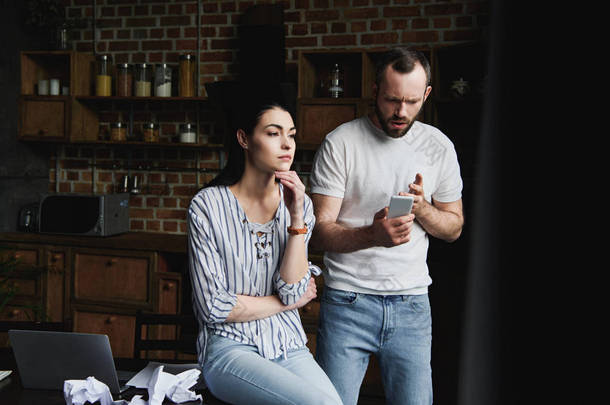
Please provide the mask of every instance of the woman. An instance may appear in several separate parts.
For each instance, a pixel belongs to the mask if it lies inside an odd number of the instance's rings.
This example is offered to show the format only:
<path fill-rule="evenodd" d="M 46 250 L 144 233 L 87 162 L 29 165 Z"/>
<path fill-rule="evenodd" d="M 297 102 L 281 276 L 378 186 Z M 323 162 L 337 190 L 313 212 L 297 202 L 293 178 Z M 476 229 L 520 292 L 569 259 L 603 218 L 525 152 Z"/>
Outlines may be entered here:
<path fill-rule="evenodd" d="M 194 296 L 193 301 L 194 311 L 199 320 L 198 357 L 207 386 L 214 395 L 224 401 L 236 404 L 342 404 L 331 382 L 317 364 L 305 345 L 306 339 L 297 309 L 316 297 L 315 283 L 310 273 L 318 269 L 307 263 L 307 246 L 315 220 L 310 199 L 305 193 L 305 187 L 295 172 L 290 170 L 295 150 L 295 128 L 290 114 L 283 108 L 275 104 L 239 112 L 247 121 L 239 124 L 235 139 L 238 150 L 230 155 L 227 167 L 207 186 L 194 197 L 188 211 L 189 264 Z"/>

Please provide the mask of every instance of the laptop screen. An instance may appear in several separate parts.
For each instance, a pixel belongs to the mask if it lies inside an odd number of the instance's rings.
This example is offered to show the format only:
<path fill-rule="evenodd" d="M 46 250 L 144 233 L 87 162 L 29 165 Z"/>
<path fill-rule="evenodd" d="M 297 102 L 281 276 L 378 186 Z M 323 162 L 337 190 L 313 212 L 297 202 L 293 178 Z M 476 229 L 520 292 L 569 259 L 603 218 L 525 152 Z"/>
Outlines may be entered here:
<path fill-rule="evenodd" d="M 107 335 L 69 332 L 60 332 L 25 330 L 8 330 L 9 337 L 21 379 L 23 387 L 29 389 L 40 389 L 63 390 L 64 381 L 73 379 L 84 380 L 91 375 L 108 386 L 112 394 L 118 394 L 120 389 L 116 370 L 109 341 Z"/>

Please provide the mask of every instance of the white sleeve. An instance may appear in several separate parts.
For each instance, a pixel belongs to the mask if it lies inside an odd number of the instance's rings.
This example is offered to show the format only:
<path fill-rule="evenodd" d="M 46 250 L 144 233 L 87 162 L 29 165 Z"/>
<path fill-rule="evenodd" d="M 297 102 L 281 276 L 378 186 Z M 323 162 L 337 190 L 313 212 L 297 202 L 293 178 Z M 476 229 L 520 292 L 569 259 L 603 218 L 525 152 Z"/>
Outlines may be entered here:
<path fill-rule="evenodd" d="M 346 174 L 345 153 L 344 147 L 335 145 L 327 136 L 315 155 L 312 171 L 309 181 L 310 185 L 310 192 L 336 197 L 343 198 L 345 192 L 347 172 Z"/>

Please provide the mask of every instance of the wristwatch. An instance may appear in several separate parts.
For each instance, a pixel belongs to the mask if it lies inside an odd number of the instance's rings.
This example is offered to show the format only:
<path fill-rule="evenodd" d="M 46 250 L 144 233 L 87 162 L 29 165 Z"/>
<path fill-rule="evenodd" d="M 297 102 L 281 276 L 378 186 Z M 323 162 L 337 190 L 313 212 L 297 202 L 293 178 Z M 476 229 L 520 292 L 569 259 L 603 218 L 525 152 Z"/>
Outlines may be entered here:
<path fill-rule="evenodd" d="M 294 228 L 290 226 L 288 227 L 287 228 L 288 233 L 292 235 L 306 234 L 307 232 L 307 227 L 305 224 L 303 228 Z"/>

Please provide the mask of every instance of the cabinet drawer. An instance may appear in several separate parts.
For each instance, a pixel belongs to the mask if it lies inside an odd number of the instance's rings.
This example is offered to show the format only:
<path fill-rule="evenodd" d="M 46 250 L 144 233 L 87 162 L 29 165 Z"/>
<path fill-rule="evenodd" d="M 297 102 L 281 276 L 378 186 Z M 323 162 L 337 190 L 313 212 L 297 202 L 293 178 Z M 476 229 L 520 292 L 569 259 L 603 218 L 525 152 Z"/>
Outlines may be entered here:
<path fill-rule="evenodd" d="M 153 259 L 153 254 L 141 256 L 124 256 L 100 254 L 89 252 L 75 252 L 74 257 L 74 298 L 78 300 L 91 300 L 101 302 L 122 304 L 147 305 L 151 303 L 150 295 L 151 283 L 151 271 Z"/>
<path fill-rule="evenodd" d="M 359 102 L 355 101 L 353 103 L 337 104 L 325 104 L 321 102 L 309 103 L 302 102 L 299 106 L 299 131 L 297 132 L 298 142 L 307 145 L 319 145 L 323 140 L 327 134 L 341 124 L 354 119 L 358 116 L 359 106 Z"/>
<path fill-rule="evenodd" d="M 112 351 L 113 357 L 128 358 L 133 357 L 133 345 L 135 334 L 135 316 L 111 313 L 102 313 L 83 311 L 74 311 L 73 324 L 74 332 L 103 334 L 108 335 Z"/>
<path fill-rule="evenodd" d="M 21 101 L 21 110 L 20 137 L 34 137 L 44 139 L 63 139 L 67 138 L 69 107 L 69 102 L 67 98 L 51 99 L 39 98 L 23 98 Z"/>
<path fill-rule="evenodd" d="M 180 293 L 181 283 L 180 274 L 172 273 L 161 274 L 157 273 L 156 276 L 158 280 L 158 304 L 157 313 L 174 314 L 180 312 Z"/>

